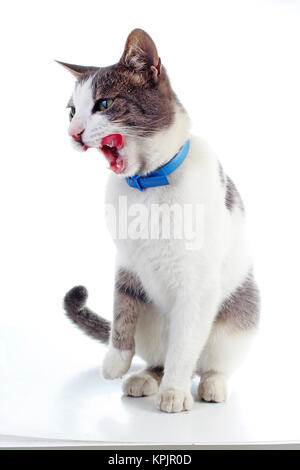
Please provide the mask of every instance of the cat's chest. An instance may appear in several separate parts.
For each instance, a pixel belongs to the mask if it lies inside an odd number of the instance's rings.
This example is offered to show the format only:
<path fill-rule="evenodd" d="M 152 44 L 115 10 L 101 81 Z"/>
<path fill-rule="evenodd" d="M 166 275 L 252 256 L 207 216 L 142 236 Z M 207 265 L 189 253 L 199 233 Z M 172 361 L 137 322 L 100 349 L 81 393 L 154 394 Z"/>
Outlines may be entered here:
<path fill-rule="evenodd" d="M 151 298 L 156 300 L 161 309 L 166 299 L 166 291 L 172 296 L 170 285 L 175 285 L 177 281 L 174 272 L 174 267 L 180 263 L 181 240 L 174 240 L 173 231 L 174 213 L 168 212 L 172 202 L 170 189 L 167 197 L 163 187 L 160 191 L 153 188 L 150 193 L 138 194 L 134 188 L 127 188 L 122 184 L 115 186 L 115 191 L 109 190 L 106 199 L 106 218 L 109 230 L 116 244 L 118 261 L 125 264 L 128 269 L 132 269 L 139 277 L 145 289 Z"/>
<path fill-rule="evenodd" d="M 157 199 L 149 201 L 137 202 L 134 198 L 128 198 L 117 203 L 115 215 L 116 219 L 113 222 L 113 237 L 116 245 L 119 258 L 123 259 L 126 265 L 143 277 L 146 283 L 149 278 L 149 283 L 153 286 L 158 285 L 161 287 L 164 283 L 164 278 L 170 279 L 172 271 L 172 267 L 179 261 L 180 255 L 180 240 L 174 240 L 174 214 L 168 211 L 169 206 L 165 203 L 164 209 L 162 209 L 162 203 Z"/>
<path fill-rule="evenodd" d="M 107 190 L 105 204 L 106 221 L 111 235 L 119 249 L 127 249 L 132 255 L 133 251 L 141 256 L 143 252 L 152 259 L 158 256 L 167 248 L 164 241 L 169 240 L 173 233 L 173 228 L 171 226 L 176 218 L 176 213 L 174 213 L 174 199 L 173 190 L 166 191 L 164 187 L 154 188 L 141 192 L 134 188 L 129 187 L 124 181 L 113 182 Z M 163 243 L 154 243 L 160 241 Z"/>

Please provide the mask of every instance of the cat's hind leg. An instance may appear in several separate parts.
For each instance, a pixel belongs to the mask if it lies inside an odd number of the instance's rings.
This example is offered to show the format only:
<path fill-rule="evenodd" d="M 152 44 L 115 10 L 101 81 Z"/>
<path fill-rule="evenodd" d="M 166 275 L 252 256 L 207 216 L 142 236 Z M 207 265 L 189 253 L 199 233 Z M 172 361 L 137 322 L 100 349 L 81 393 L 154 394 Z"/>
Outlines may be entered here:
<path fill-rule="evenodd" d="M 228 396 L 228 379 L 232 373 L 236 370 L 243 361 L 249 349 L 256 334 L 259 320 L 260 306 L 260 297 L 258 289 L 251 270 L 244 281 L 228 299 L 224 301 L 220 308 L 214 323 L 208 340 L 202 352 L 197 365 L 197 372 L 202 376 L 198 390 L 199 397 L 205 401 L 210 402 L 222 402 L 226 400 Z"/>
<path fill-rule="evenodd" d="M 198 394 L 199 398 L 207 402 L 221 403 L 227 400 L 228 394 L 228 387 L 227 380 L 228 380 L 227 376 L 223 374 L 218 372 L 211 371 L 201 375 L 201 380 L 198 389 Z"/>
<path fill-rule="evenodd" d="M 231 375 L 240 365 L 244 359 L 252 343 L 256 330 L 252 329 L 247 331 L 231 331 L 228 325 L 224 325 L 216 323 L 213 327 L 210 336 L 198 362 L 198 373 L 202 376 L 198 390 L 199 399 L 209 402 L 224 402 L 228 397 L 228 380 Z"/>
<path fill-rule="evenodd" d="M 126 379 L 123 384 L 123 393 L 128 396 L 135 397 L 149 396 L 157 393 L 159 385 L 162 379 L 163 373 L 163 367 L 149 367 L 137 374 L 133 374 Z"/>

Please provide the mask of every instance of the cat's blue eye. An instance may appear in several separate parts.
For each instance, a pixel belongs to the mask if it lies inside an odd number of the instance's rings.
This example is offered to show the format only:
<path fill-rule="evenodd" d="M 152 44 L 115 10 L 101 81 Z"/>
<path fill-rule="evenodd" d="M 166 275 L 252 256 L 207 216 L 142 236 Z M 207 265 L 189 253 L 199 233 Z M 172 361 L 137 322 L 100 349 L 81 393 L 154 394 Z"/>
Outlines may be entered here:
<path fill-rule="evenodd" d="M 94 110 L 97 111 L 104 111 L 110 107 L 113 102 L 113 99 L 101 99 L 96 102 Z"/>

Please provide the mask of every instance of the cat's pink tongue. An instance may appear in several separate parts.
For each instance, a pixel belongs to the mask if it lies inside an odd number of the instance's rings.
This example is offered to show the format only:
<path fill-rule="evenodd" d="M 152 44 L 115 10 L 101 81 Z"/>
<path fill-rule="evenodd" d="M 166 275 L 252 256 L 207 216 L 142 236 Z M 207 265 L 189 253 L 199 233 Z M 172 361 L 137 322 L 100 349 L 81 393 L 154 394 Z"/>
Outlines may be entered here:
<path fill-rule="evenodd" d="M 121 134 L 112 134 L 103 138 L 101 142 L 101 149 L 104 153 L 109 163 L 111 170 L 118 174 L 122 173 L 124 169 L 124 164 L 123 160 L 120 156 L 118 150 L 122 148 L 123 144 L 123 139 Z"/>

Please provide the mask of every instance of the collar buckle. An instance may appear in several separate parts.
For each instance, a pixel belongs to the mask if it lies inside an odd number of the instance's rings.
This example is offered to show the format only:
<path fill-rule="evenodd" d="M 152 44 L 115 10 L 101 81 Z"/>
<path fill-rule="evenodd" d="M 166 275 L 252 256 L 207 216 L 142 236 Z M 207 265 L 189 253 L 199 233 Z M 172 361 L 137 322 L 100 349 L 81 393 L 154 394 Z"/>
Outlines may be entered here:
<path fill-rule="evenodd" d="M 134 183 L 138 190 L 143 191 L 144 188 L 141 185 L 140 180 L 139 182 L 140 178 L 140 175 L 136 175 L 132 177 L 132 179 L 134 182 Z"/>

